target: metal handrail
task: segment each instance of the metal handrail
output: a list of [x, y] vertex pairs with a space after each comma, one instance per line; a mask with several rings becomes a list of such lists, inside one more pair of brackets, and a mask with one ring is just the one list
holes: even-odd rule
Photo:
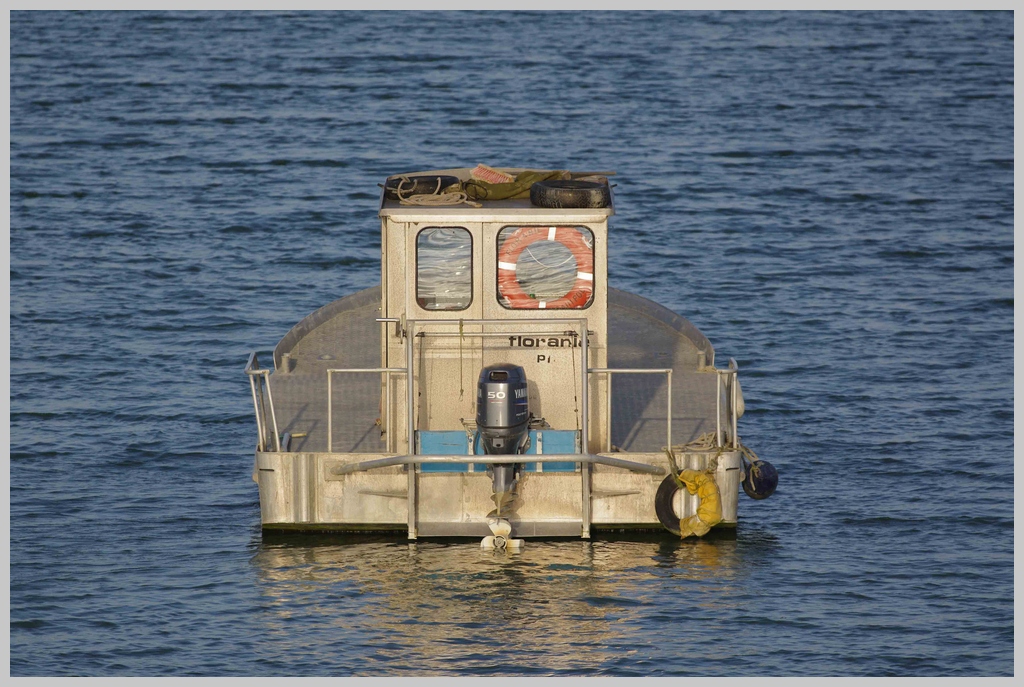
[[[327, 452], [333, 452], [333, 437], [332, 428], [333, 410], [332, 401], [333, 397], [332, 390], [332, 373], [380, 373], [385, 374], [385, 387], [386, 391], [385, 412], [390, 412], [390, 373], [407, 372], [407, 368], [333, 368], [327, 370], [327, 429], [328, 437]], [[387, 430], [385, 417], [381, 418], [382, 426]], [[412, 446], [412, 438], [411, 433], [409, 440]]]
[[[281, 451], [281, 442], [279, 434], [269, 378], [270, 371], [259, 367], [257, 352], [253, 351], [250, 355], [244, 370], [249, 377], [254, 404], [258, 433], [258, 451], [266, 451], [266, 434], [268, 429], [266, 421], [266, 407], [269, 403], [275, 446], [277, 451]], [[268, 401], [263, 402], [263, 391], [265, 387]], [[261, 381], [257, 384], [256, 377], [259, 377]]]
[[390, 456], [354, 463], [348, 463], [331, 468], [330, 473], [334, 475], [341, 475], [381, 468], [402, 465], [429, 464], [463, 464], [469, 462], [493, 464], [575, 462], [586, 464], [599, 464], [622, 468], [637, 472], [659, 475], [665, 474], [665, 470], [657, 466], [596, 454], [545, 454], [539, 455], [513, 454], [468, 456], [464, 455], [433, 455], [411, 454]]
[[[606, 426], [608, 451], [611, 447], [611, 418], [610, 414], [611, 404], [611, 374], [665, 374], [667, 381], [667, 408], [666, 412], [667, 424], [667, 447], [672, 447], [672, 368], [593, 368], [586, 371], [590, 373], [598, 373], [609, 374], [609, 379], [606, 406], [607, 428]], [[585, 403], [585, 412], [589, 414], [589, 408]]]
[[738, 366], [734, 359], [730, 357], [729, 369], [723, 370], [715, 370], [716, 374], [716, 446], [722, 447], [723, 442], [721, 420], [722, 377], [728, 375], [733, 376], [729, 383], [730, 403], [730, 416], [732, 448], [737, 449], [739, 445], [737, 433], [738, 418], [737, 413], [737, 392]]
[[[270, 381], [270, 370], [260, 368], [257, 352], [252, 351], [243, 370], [249, 376], [258, 434], [258, 450], [266, 451], [268, 428], [266, 411], [269, 406], [275, 449], [281, 451], [281, 443]], [[328, 452], [333, 452], [333, 419], [332, 373], [380, 373], [388, 376], [385, 381], [386, 397], [385, 412], [390, 412], [390, 373], [407, 373], [408, 434], [410, 451], [415, 452], [413, 437], [414, 413], [413, 404], [415, 379], [409, 372], [413, 358], [411, 346], [409, 346], [407, 368], [328, 368]], [[723, 376], [732, 375], [729, 382], [731, 438], [732, 448], [738, 448], [738, 385], [738, 364], [730, 357], [729, 369], [716, 371], [716, 445], [723, 445], [721, 407]], [[666, 411], [667, 415], [666, 430], [667, 446], [671, 446], [671, 368], [585, 368], [589, 374], [665, 374], [667, 385]], [[588, 335], [585, 318], [524, 318], [514, 322], [520, 324], [562, 322], [579, 324], [581, 328], [582, 351], [585, 366], [588, 358]], [[589, 440], [589, 420], [590, 408], [588, 383], [584, 381], [581, 385], [584, 410], [581, 426], [580, 452], [584, 454]], [[410, 325], [408, 332], [412, 336], [417, 324], [507, 324], [509, 320], [482, 319], [462, 320], [407, 320]], [[611, 378], [609, 375], [606, 405], [608, 442], [611, 442]], [[504, 333], [462, 332], [464, 336], [479, 337]], [[267, 399], [263, 400], [264, 387]], [[387, 322], [395, 321], [388, 317]]]
[[[589, 335], [587, 318], [521, 318], [516, 320], [498, 319], [436, 319], [424, 320], [410, 319], [406, 320], [405, 337], [410, 341], [416, 337], [416, 327], [440, 324], [451, 325], [507, 325], [566, 323], [577, 325], [580, 329], [579, 335], [581, 341], [582, 369], [587, 369], [589, 352]], [[407, 368], [410, 372], [407, 378], [407, 396], [408, 424], [410, 436], [414, 436], [414, 425], [415, 417], [413, 405], [415, 377], [411, 372], [414, 363], [413, 346], [409, 345], [407, 349]], [[582, 440], [580, 446], [581, 453], [586, 453], [589, 436], [588, 412], [584, 412], [581, 421], [581, 432]], [[581, 399], [584, 409], [589, 408], [588, 388], [587, 379], [582, 379], [581, 384]], [[506, 335], [498, 332], [463, 332], [458, 335], [467, 337], [484, 338], [497, 334]], [[410, 447], [410, 453], [415, 453], [415, 449]], [[521, 332], [510, 332], [514, 334]]]
[[[418, 325], [460, 325], [460, 336], [484, 335], [484, 332], [466, 332], [461, 328], [465, 325], [513, 325], [562, 323], [573, 324], [580, 328], [581, 348], [581, 370], [588, 370], [589, 334], [587, 318], [545, 318], [491, 319], [437, 319], [425, 320], [407, 319], [405, 325], [407, 368], [407, 424], [410, 438], [409, 455], [415, 455], [415, 442], [410, 439], [415, 436], [415, 423], [414, 394], [415, 386], [413, 342], [417, 336], [416, 329]], [[583, 504], [582, 525], [582, 536], [589, 539], [590, 521], [590, 486], [589, 473], [590, 461], [582, 458], [589, 451], [588, 442], [589, 437], [588, 412], [584, 412], [581, 422], [580, 454], [570, 454], [576, 456], [576, 462], [581, 462], [582, 500]], [[410, 540], [416, 537], [415, 522], [417, 503], [415, 470], [409, 470], [408, 481], [408, 523]], [[586, 374], [581, 374], [581, 404], [585, 410], [589, 408], [588, 387], [588, 378]]]
[[587, 318], [527, 318], [505, 319], [467, 319], [428, 319], [406, 320], [406, 322], [413, 322], [424, 325], [435, 324], [444, 324], [485, 325], [489, 324], [516, 325], [526, 323], [584, 323], [588, 322]]

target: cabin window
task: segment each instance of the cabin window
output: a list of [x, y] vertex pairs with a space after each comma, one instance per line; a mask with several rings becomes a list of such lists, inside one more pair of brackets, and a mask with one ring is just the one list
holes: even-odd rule
[[472, 237], [467, 229], [459, 227], [427, 227], [417, 235], [417, 247], [416, 298], [420, 307], [426, 310], [464, 310], [472, 303]]
[[546, 226], [505, 226], [498, 233], [497, 280], [498, 301], [503, 307], [513, 309], [580, 309], [588, 307], [593, 300], [594, 286], [594, 235], [584, 226]]

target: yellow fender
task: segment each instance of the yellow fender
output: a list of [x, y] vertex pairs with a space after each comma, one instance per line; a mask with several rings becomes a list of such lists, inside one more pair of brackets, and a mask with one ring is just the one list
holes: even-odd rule
[[720, 492], [713, 475], [706, 472], [689, 469], [685, 469], [678, 474], [677, 479], [681, 486], [685, 486], [689, 493], [698, 495], [699, 503], [696, 514], [680, 520], [679, 524], [680, 538], [686, 538], [692, 536], [702, 537], [715, 525], [722, 521], [722, 510]]

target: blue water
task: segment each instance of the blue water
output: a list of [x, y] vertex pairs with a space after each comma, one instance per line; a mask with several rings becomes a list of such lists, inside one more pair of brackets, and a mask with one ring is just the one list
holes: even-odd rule
[[[10, 25], [10, 668], [12, 675], [1013, 675], [1013, 15], [1009, 13], [338, 14], [11, 13]], [[778, 467], [781, 486], [767, 502], [742, 498], [736, 539], [676, 542], [670, 536], [533, 543], [511, 559], [481, 552], [475, 543], [261, 536], [257, 488], [250, 478], [256, 433], [244, 363], [250, 350], [268, 350], [306, 313], [379, 280], [378, 184], [394, 172], [480, 164], [615, 171], [617, 214], [612, 223], [610, 284], [658, 301], [685, 316], [740, 365], [748, 412], [739, 425], [744, 442]]]

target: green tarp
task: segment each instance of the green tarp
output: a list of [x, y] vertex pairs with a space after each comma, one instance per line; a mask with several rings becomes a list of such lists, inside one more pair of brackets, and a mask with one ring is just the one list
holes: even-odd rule
[[474, 179], [464, 182], [463, 189], [469, 198], [476, 200], [490, 200], [523, 199], [530, 197], [530, 188], [533, 183], [554, 179], [566, 179], [570, 176], [568, 171], [542, 171], [528, 170], [519, 173], [513, 182], [496, 184]]

